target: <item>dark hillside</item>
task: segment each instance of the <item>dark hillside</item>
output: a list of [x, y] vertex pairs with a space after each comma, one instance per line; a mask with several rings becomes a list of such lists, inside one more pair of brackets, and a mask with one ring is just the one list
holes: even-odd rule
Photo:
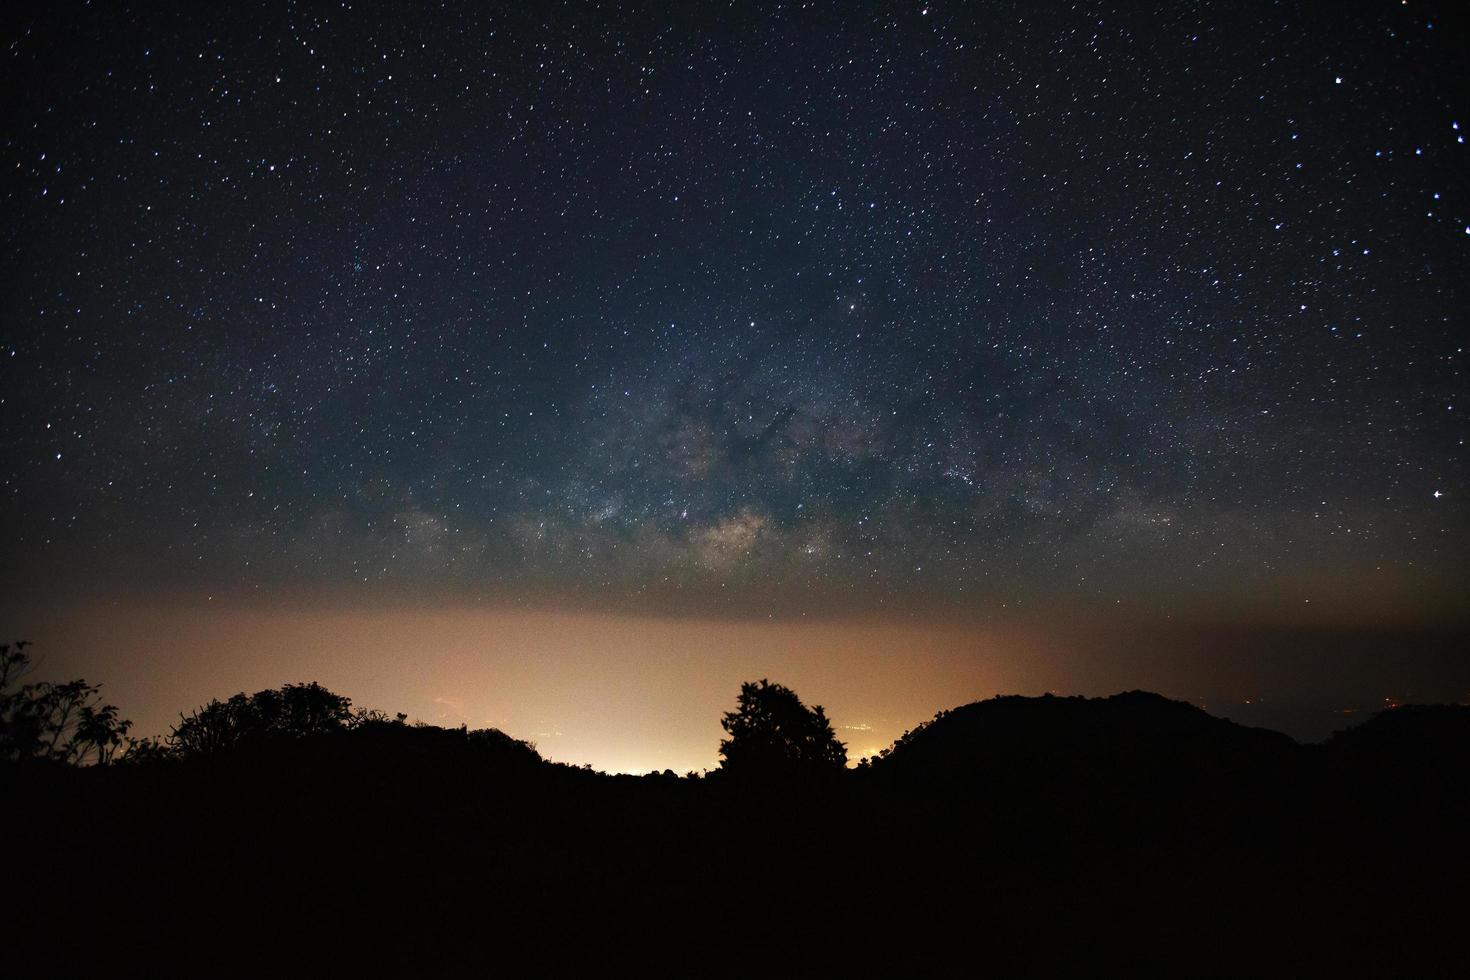
[[1147, 692], [1131, 691], [1103, 699], [1007, 696], [974, 703], [945, 712], [901, 738], [887, 754], [874, 763], [874, 769], [910, 779], [988, 778], [1006, 774], [1023, 779], [1040, 765], [1082, 779], [1104, 776], [1143, 779], [1173, 774], [1197, 773], [1212, 778], [1236, 776], [1264, 765], [1273, 767], [1292, 756], [1297, 744], [1281, 733], [1246, 727], [1210, 715], [1196, 707]]
[[[270, 737], [207, 757], [88, 768], [21, 763], [0, 769], [14, 886], [6, 918], [21, 939], [9, 953], [18, 975], [192, 976], [249, 972], [286, 976], [495, 972], [578, 975], [615, 969], [641, 975], [910, 975], [927, 972], [1065, 973], [1099, 963], [1150, 975], [1298, 975], [1347, 970], [1356, 975], [1449, 975], [1460, 931], [1458, 885], [1466, 871], [1463, 741], [1470, 709], [1397, 709], [1317, 748], [1218, 719], [1190, 706], [1137, 691], [1109, 698], [1001, 698], [955, 709], [910, 734], [873, 766], [830, 779], [713, 774], [700, 778], [610, 776], [542, 760], [530, 747], [498, 732], [468, 732], [377, 721], [297, 738]], [[1381, 792], [1389, 772], [1441, 775], [1425, 789]]]

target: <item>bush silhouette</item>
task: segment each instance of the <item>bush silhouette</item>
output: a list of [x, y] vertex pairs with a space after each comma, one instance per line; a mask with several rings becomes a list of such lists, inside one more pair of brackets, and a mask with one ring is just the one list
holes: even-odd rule
[[25, 684], [17, 683], [33, 669], [27, 654], [28, 640], [0, 646], [0, 760], [46, 759], [73, 765], [106, 764], [127, 755], [135, 746], [150, 745], [128, 737], [131, 721], [119, 718], [117, 706], [102, 702], [99, 685], [91, 685], [80, 679], [63, 683], [40, 682]]
[[843, 770], [847, 760], [845, 745], [838, 740], [821, 706], [807, 708], [790, 688], [764, 680], [742, 683], [736, 710], [725, 714], [721, 723], [729, 738], [720, 741], [721, 770], [752, 775], [792, 775]]
[[214, 700], [182, 718], [166, 738], [166, 745], [180, 757], [208, 756], [232, 749], [244, 743], [264, 739], [294, 739], [341, 730], [353, 726], [359, 717], [351, 709], [351, 700], [313, 683], [289, 684], [277, 690], [263, 690], [253, 695], [237, 694], [224, 701]]

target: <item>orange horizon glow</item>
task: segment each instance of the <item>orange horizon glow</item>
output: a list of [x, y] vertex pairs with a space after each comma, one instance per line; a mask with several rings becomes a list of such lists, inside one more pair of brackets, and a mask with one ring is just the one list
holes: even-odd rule
[[716, 767], [721, 718], [744, 681], [766, 676], [793, 688], [809, 704], [824, 704], [853, 761], [879, 750], [935, 712], [999, 694], [1107, 694], [1142, 687], [1254, 724], [1251, 711], [1293, 698], [1336, 699], [1333, 712], [1384, 696], [1461, 700], [1470, 689], [1452, 634], [1427, 634], [1422, 664], [1396, 638], [1358, 651], [1338, 652], [1343, 634], [1296, 627], [1282, 631], [1162, 625], [1120, 615], [1056, 614], [1012, 619], [871, 614], [813, 619], [738, 620], [447, 603], [430, 605], [309, 602], [285, 604], [204, 599], [100, 600], [45, 606], [22, 624], [45, 677], [81, 677], [104, 684], [104, 695], [134, 721], [134, 735], [162, 734], [184, 712], [215, 698], [314, 679], [356, 704], [444, 726], [493, 727], [534, 743], [550, 759], [612, 772], [699, 771]]

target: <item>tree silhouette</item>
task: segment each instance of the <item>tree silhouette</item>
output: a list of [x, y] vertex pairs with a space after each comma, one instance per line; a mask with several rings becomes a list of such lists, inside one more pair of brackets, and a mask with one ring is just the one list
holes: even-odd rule
[[720, 743], [721, 769], [732, 772], [775, 775], [838, 771], [846, 766], [846, 746], [838, 740], [821, 705], [807, 708], [790, 688], [762, 680], [742, 683], [736, 710], [725, 714], [720, 724], [729, 736]]
[[31, 644], [26, 640], [0, 646], [0, 760], [48, 759], [74, 765], [110, 763], [139, 746], [152, 747], [126, 735], [132, 722], [119, 718], [117, 706], [102, 702], [99, 685], [91, 685], [80, 679], [63, 683], [41, 682], [25, 684], [17, 683], [33, 669], [25, 649]]
[[294, 739], [353, 727], [358, 719], [348, 698], [334, 693], [313, 682], [308, 684], [289, 684], [277, 690], [263, 690], [253, 695], [237, 694], [224, 701], [216, 699], [186, 715], [181, 714], [180, 721], [165, 739], [170, 750], [182, 757], [208, 756], [234, 748], [245, 742], [267, 738]]

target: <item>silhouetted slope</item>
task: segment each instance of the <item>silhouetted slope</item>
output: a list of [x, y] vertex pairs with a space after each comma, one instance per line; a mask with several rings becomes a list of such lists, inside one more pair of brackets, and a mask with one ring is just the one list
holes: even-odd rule
[[1381, 711], [1360, 725], [1335, 733], [1325, 745], [1333, 756], [1360, 763], [1417, 767], [1425, 764], [1463, 776], [1470, 771], [1470, 707], [1459, 705], [1408, 705]]
[[1409, 705], [1381, 711], [1362, 724], [1334, 734], [1323, 746], [1315, 747], [1320, 759], [1316, 768], [1323, 787], [1318, 797], [1332, 800], [1340, 812], [1353, 813], [1359, 821], [1395, 833], [1408, 826], [1415, 837], [1433, 840], [1442, 834], [1464, 835], [1465, 818], [1470, 817], [1470, 707], [1446, 705], [1420, 706]]
[[1133, 692], [1109, 698], [999, 698], [958, 708], [911, 733], [869, 769], [811, 781], [616, 777], [542, 760], [531, 747], [503, 734], [377, 723], [297, 738], [264, 739], [212, 757], [86, 771], [58, 766], [0, 767], [6, 839], [15, 842], [9, 923], [22, 939], [8, 957], [18, 974], [161, 976], [517, 973], [735, 976], [1096, 973], [1187, 975], [1450, 975], [1460, 928], [1460, 882], [1465, 876], [1464, 709], [1390, 712], [1320, 747], [1231, 723], [1156, 695]]
[[946, 711], [907, 734], [871, 766], [874, 772], [906, 783], [1044, 783], [1067, 792], [1086, 786], [1092, 792], [1102, 785], [1135, 789], [1177, 782], [1192, 784], [1257, 777], [1277, 771], [1292, 760], [1298, 745], [1281, 733], [1242, 726], [1210, 715], [1195, 706], [1146, 692], [1134, 691], [1103, 698], [1003, 696]]

